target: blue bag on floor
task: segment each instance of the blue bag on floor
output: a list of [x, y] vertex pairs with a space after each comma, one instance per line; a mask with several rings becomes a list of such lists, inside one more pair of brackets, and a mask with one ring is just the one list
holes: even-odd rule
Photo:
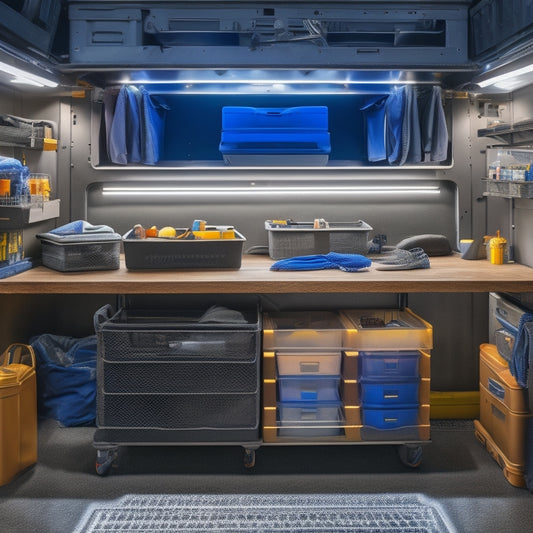
[[41, 417], [55, 419], [64, 427], [93, 425], [96, 417], [96, 359], [97, 347], [96, 334], [82, 339], [48, 334], [44, 334], [29, 340], [36, 356], [37, 393], [38, 401], [38, 412]]

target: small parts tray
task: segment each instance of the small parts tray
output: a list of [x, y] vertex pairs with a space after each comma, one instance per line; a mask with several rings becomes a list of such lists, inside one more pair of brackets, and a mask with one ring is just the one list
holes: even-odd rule
[[129, 238], [130, 232], [123, 236], [124, 251], [126, 267], [133, 270], [138, 269], [187, 269], [191, 268], [212, 269], [236, 269], [241, 268], [243, 245], [246, 240], [243, 235], [236, 231], [234, 239], [179, 240], [175, 239], [151, 238], [139, 239]]
[[331, 252], [358, 254], [367, 255], [369, 234], [373, 228], [363, 221], [359, 220], [351, 222], [330, 222], [327, 227], [315, 228], [313, 222], [298, 222], [288, 221], [284, 224], [279, 224], [268, 219], [265, 223], [265, 228], [268, 232], [269, 254], [272, 259], [281, 259], [303, 255], [323, 254]]

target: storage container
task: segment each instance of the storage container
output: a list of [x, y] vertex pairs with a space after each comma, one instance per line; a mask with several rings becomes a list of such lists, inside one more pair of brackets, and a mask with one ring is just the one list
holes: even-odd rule
[[526, 308], [497, 293], [490, 293], [489, 300], [489, 305], [490, 315], [489, 319], [492, 336], [491, 342], [497, 346], [499, 354], [508, 361], [510, 362], [515, 339], [517, 335], [522, 315], [527, 312]]
[[433, 333], [432, 326], [414, 313], [408, 307], [403, 310], [393, 309], [364, 309], [342, 310], [341, 315], [347, 319], [344, 344], [345, 348], [362, 351], [401, 350], [431, 350], [433, 346]]
[[360, 383], [361, 391], [361, 399], [364, 410], [371, 409], [398, 408], [418, 408], [419, 398], [419, 380], [416, 378], [407, 379], [401, 382], [382, 382], [366, 378], [362, 378]]
[[274, 221], [267, 220], [264, 225], [268, 233], [269, 255], [272, 259], [280, 259], [303, 255], [325, 254], [331, 252], [366, 255], [368, 251], [369, 233], [373, 228], [365, 222], [360, 220], [349, 222], [329, 222], [327, 228], [315, 228], [313, 222], [290, 222], [286, 224], [278, 224]]
[[309, 404], [305, 402], [279, 402], [278, 407], [280, 428], [279, 433], [280, 436], [298, 436], [303, 437], [334, 436], [341, 435], [343, 431], [342, 427], [345, 423], [341, 402], [318, 402]]
[[487, 430], [482, 425], [479, 420], [474, 420], [475, 436], [486, 449], [490, 455], [502, 469], [505, 477], [510, 484], [517, 487], [522, 488], [526, 488], [525, 475], [525, 471], [524, 464], [517, 464], [510, 461], [496, 444], [494, 440]]
[[320, 402], [336, 402], [340, 401], [339, 388], [340, 380], [340, 376], [317, 376], [313, 377], [291, 376], [279, 377], [278, 383], [279, 399], [282, 403], [287, 402], [305, 402], [309, 404]]
[[361, 438], [365, 441], [420, 441], [429, 440], [430, 436], [430, 421], [429, 417], [430, 405], [421, 405], [417, 408], [400, 409], [361, 409], [361, 415], [363, 426], [361, 430]]
[[360, 367], [360, 374], [361, 378], [372, 379], [388, 379], [386, 380], [415, 378], [420, 376], [419, 369], [420, 351], [372, 351], [368, 352], [364, 351], [359, 353]]
[[[124, 251], [126, 267], [131, 270], [148, 269], [236, 269], [241, 268], [243, 245], [246, 240], [244, 236], [235, 230], [235, 239], [200, 239], [188, 240], [156, 238], [148, 238], [142, 239], [132, 238], [132, 229], [123, 236]], [[186, 228], [178, 228], [178, 231], [186, 231]]]
[[521, 413], [528, 413], [529, 410], [527, 389], [522, 388], [517, 382], [510, 372], [507, 361], [500, 356], [495, 345], [489, 344], [482, 344], [480, 347], [480, 384], [495, 398], [501, 402], [512, 412]]
[[341, 370], [341, 352], [317, 352], [305, 351], [283, 352], [277, 352], [276, 357], [277, 371], [279, 376], [304, 375], [339, 375]]
[[12, 344], [0, 357], [0, 486], [10, 482], [17, 474], [37, 462], [37, 394], [35, 364], [35, 355], [30, 345]]
[[24, 258], [23, 241], [23, 230], [13, 230], [11, 231], [0, 231], [0, 267], [10, 265], [22, 260]]
[[490, 435], [494, 442], [511, 463], [520, 464], [525, 464], [525, 448], [526, 426], [528, 419], [531, 415], [524, 413], [519, 413], [511, 411], [504, 403], [481, 384], [480, 385], [480, 423]]
[[103, 239], [92, 241], [85, 240], [77, 242], [55, 242], [41, 238], [42, 256], [42, 262], [44, 266], [61, 272], [115, 270], [120, 269], [120, 237], [109, 237], [109, 240]]
[[[263, 321], [263, 346], [265, 350], [296, 350], [334, 351], [342, 349], [344, 326], [338, 314], [332, 311], [287, 311], [283, 312], [269, 312], [264, 314]], [[328, 372], [334, 374], [339, 372]]]
[[219, 149], [226, 163], [236, 165], [326, 165], [331, 149], [328, 127], [328, 108], [324, 106], [307, 106], [288, 108], [263, 108], [228, 106], [222, 108], [222, 129]]
[[104, 430], [122, 429], [131, 436], [131, 431], [168, 430], [175, 441], [204, 440], [251, 440], [259, 438], [260, 374], [260, 343], [261, 317], [257, 308], [231, 309], [221, 306], [193, 309], [121, 309], [112, 315], [109, 305], [94, 314], [98, 345], [97, 380], [98, 385], [97, 406], [97, 426]]
[[98, 9], [93, 5], [87, 4], [78, 6], [74, 5], [69, 6], [70, 40], [70, 61], [77, 63], [95, 63], [95, 53], [101, 57], [109, 53], [110, 48], [123, 48], [125, 54], [132, 47], [142, 45], [142, 27], [143, 19], [141, 9], [136, 9], [129, 6], [120, 6], [116, 4]]

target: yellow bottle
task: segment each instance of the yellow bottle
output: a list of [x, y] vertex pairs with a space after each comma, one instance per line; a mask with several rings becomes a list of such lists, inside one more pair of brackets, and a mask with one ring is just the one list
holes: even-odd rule
[[507, 243], [506, 239], [500, 236], [500, 230], [497, 231], [497, 236], [492, 238], [490, 241], [490, 260], [491, 264], [495, 264], [500, 265], [504, 263], [505, 250]]

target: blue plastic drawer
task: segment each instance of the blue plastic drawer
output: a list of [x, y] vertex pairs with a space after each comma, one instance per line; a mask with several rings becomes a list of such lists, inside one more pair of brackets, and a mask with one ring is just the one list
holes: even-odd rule
[[389, 407], [398, 407], [402, 406], [406, 407], [418, 405], [419, 380], [406, 381], [402, 382], [391, 382], [387, 383], [379, 382], [372, 382], [364, 379], [361, 380], [361, 400], [364, 407], [382, 408]]
[[287, 376], [278, 379], [278, 388], [280, 402], [307, 402], [340, 401], [339, 389], [340, 376], [312, 376], [314, 377]]
[[419, 377], [419, 367], [420, 351], [372, 351], [370, 352], [360, 352], [361, 369], [360, 372], [361, 377], [370, 378], [399, 379]]
[[374, 409], [362, 408], [362, 419], [363, 425], [385, 430], [390, 429], [395, 429], [400, 427], [417, 425], [419, 409], [417, 408], [399, 409]]
[[284, 130], [288, 131], [295, 130], [317, 130], [328, 131], [328, 108], [324, 106], [304, 106], [285, 108], [263, 108], [240, 106], [224, 106], [222, 110], [222, 131], [259, 131]]

